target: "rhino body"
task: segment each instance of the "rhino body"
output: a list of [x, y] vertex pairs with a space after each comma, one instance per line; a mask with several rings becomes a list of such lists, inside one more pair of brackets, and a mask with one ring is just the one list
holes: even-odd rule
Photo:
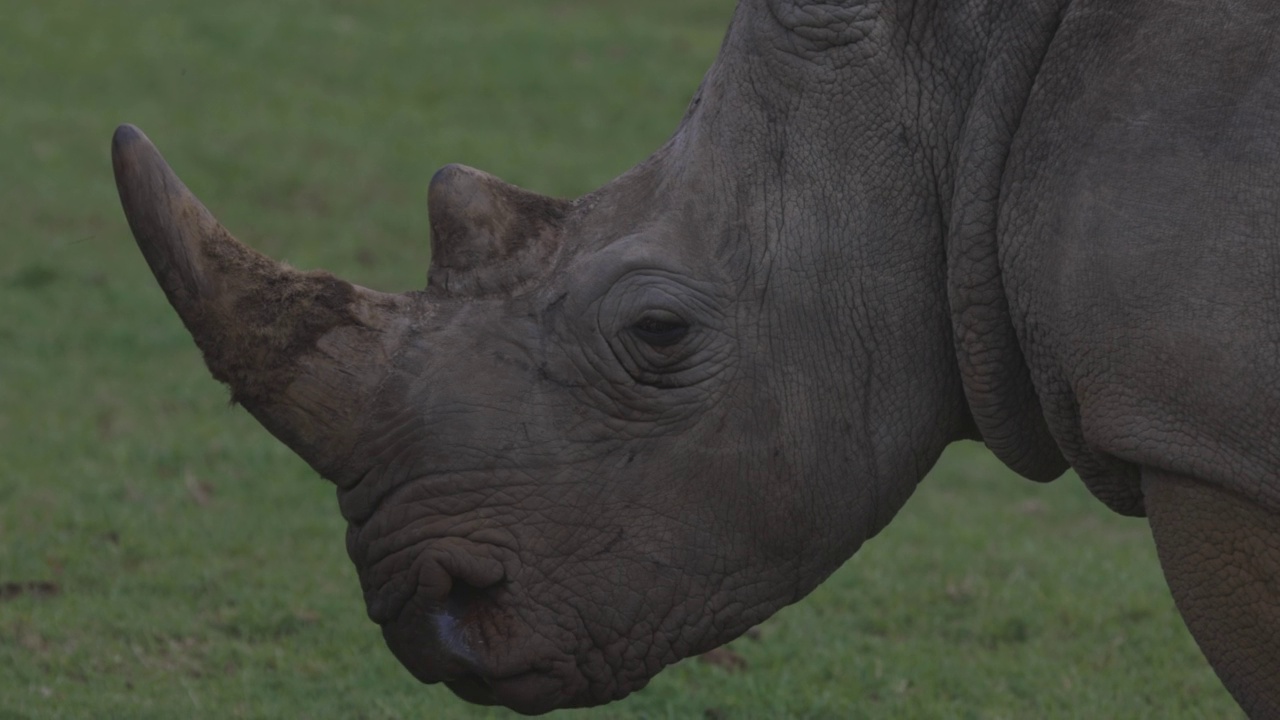
[[1147, 516], [1177, 605], [1216, 672], [1250, 715], [1280, 717], [1280, 69], [1275, 52], [1280, 5], [1262, 0], [1204, 6], [1161, 1], [820, 2], [741, 0], [720, 53], [672, 138], [649, 159], [601, 189], [575, 201], [542, 197], [461, 165], [444, 168], [431, 181], [432, 262], [426, 290], [393, 296], [278, 264], [237, 243], [184, 187], [142, 133], [123, 125], [112, 144], [115, 171], [127, 217], [148, 262], [218, 378], [263, 425], [335, 484], [369, 613], [398, 659], [423, 682], [445, 682], [463, 698], [532, 712], [613, 701], [641, 687], [665, 665], [724, 643], [809, 592], [891, 519], [949, 442], [975, 437], [1021, 475], [1044, 482], [1072, 467], [1100, 500], [1119, 513]]

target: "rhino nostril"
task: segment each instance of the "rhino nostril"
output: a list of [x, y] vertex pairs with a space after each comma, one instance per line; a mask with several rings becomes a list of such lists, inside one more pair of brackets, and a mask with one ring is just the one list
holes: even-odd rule
[[475, 639], [469, 637], [468, 628], [476, 622], [478, 610], [490, 588], [478, 588], [464, 581], [455, 579], [443, 605], [443, 609], [435, 614], [435, 627], [438, 638], [443, 649], [473, 669], [478, 666], [474, 646]]
[[445, 604], [449, 614], [459, 618], [464, 617], [481, 599], [487, 593], [487, 588], [479, 588], [464, 581], [455, 579], [449, 592]]
[[450, 611], [436, 613], [434, 617], [436, 634], [441, 648], [451, 656], [468, 666], [472, 666], [476, 663], [474, 654], [465, 637], [465, 633], [459, 622], [458, 618]]
[[499, 605], [495, 596], [505, 581], [502, 564], [462, 543], [442, 544], [427, 549], [416, 558], [411, 572], [402, 574], [396, 584], [387, 586], [368, 600], [371, 614], [382, 626], [384, 638], [401, 663], [423, 682], [432, 683], [472, 677], [481, 678], [488, 675], [487, 662], [492, 659], [482, 631], [492, 620], [490, 614]]

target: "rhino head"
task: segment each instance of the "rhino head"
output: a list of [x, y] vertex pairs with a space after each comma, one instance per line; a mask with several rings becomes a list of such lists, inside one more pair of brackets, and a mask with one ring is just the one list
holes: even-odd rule
[[[779, 47], [865, 56], [863, 47], [804, 32], [806, 19], [740, 10], [724, 48], [672, 139], [651, 158], [594, 193], [569, 201], [543, 197], [461, 165], [439, 170], [430, 184], [431, 262], [426, 290], [392, 295], [274, 262], [236, 241], [180, 182], [145, 135], [128, 125], [115, 132], [113, 162], [125, 214], [149, 265], [217, 377], [263, 425], [336, 486], [368, 612], [399, 661], [424, 683], [443, 682], [468, 701], [503, 704], [525, 712], [608, 702], [641, 687], [665, 666], [728, 641], [810, 591], [889, 521], [948, 442], [967, 433], [970, 423], [952, 347], [935, 173], [928, 150], [913, 139], [925, 117], [844, 93], [816, 92], [835, 83], [903, 97], [904, 67], [873, 77], [863, 63], [809, 63]], [[862, 143], [847, 139], [886, 122], [902, 124], [901, 138]], [[838, 25], [844, 33], [878, 33], [875, 21], [858, 16]]]

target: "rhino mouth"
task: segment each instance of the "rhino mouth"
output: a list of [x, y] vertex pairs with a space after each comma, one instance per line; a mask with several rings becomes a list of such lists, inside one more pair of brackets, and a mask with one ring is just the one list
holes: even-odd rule
[[562, 677], [553, 669], [563, 664], [554, 660], [561, 654], [530, 637], [511, 620], [511, 611], [496, 600], [505, 594], [503, 584], [478, 589], [458, 581], [443, 602], [421, 597], [412, 597], [394, 617], [380, 623], [386, 643], [403, 666], [419, 681], [429, 684], [442, 683], [462, 700], [481, 705], [502, 705], [524, 714], [536, 715], [561, 707], [585, 704], [577, 697], [580, 684]]
[[[479, 705], [502, 705], [523, 714], [534, 715], [545, 713], [557, 708], [585, 704], [568, 691], [567, 683], [553, 673], [529, 669], [494, 671], [474, 652], [452, 620], [440, 620], [439, 616], [430, 623], [436, 626], [436, 641], [417, 648], [420, 652], [413, 658], [404, 657], [392, 646], [404, 666], [419, 680], [429, 684], [442, 683], [461, 699]], [[424, 665], [420, 662], [426, 654], [433, 655]]]
[[474, 704], [485, 705], [502, 705], [521, 713], [531, 715], [546, 713], [554, 709], [565, 707], [561, 693], [562, 684], [555, 678], [533, 670], [502, 678], [487, 678], [477, 674], [443, 682], [460, 699]]

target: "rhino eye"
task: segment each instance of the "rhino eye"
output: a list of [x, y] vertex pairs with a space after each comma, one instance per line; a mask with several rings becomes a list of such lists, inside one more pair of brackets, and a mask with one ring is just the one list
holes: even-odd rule
[[683, 319], [671, 313], [666, 312], [648, 313], [631, 326], [631, 332], [640, 340], [654, 347], [665, 347], [673, 345], [681, 341], [688, 332], [689, 326]]

